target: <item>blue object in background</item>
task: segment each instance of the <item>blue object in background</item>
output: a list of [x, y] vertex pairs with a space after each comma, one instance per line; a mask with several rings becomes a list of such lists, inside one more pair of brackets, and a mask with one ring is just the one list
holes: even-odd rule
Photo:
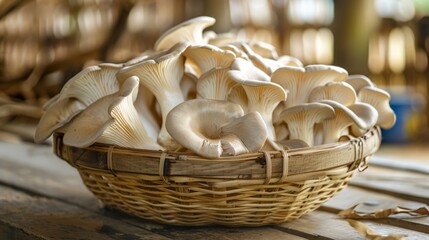
[[411, 141], [419, 134], [422, 124], [422, 117], [424, 120], [424, 102], [421, 97], [413, 91], [406, 91], [400, 94], [396, 93], [391, 93], [391, 99], [390, 104], [392, 108], [396, 115], [396, 122], [394, 126], [390, 129], [386, 130], [382, 129], [382, 136], [383, 142], [390, 143], [407, 143]]

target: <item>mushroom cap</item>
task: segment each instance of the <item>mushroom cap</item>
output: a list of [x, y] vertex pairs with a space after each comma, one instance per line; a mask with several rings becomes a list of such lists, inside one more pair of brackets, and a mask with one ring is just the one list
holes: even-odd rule
[[303, 63], [298, 59], [294, 57], [286, 55], [281, 55], [277, 60], [277, 62], [281, 63], [284, 66], [303, 67]]
[[297, 105], [286, 109], [281, 113], [280, 118], [288, 125], [289, 133], [289, 139], [300, 139], [307, 143], [309, 146], [313, 146], [314, 140], [313, 131], [314, 133], [314, 125], [328, 119], [335, 117], [335, 113], [334, 109], [330, 106], [326, 104], [320, 103], [304, 103], [306, 104]]
[[248, 61], [250, 61], [250, 60], [245, 52], [240, 49], [237, 46], [230, 44], [219, 45], [218, 47], [223, 50], [228, 50], [232, 52], [236, 55], [237, 58], [242, 58]]
[[213, 17], [202, 16], [200, 17], [194, 18], [181, 23], [172, 28], [168, 30], [163, 34], [159, 38], [156, 42], [154, 48], [156, 51], [167, 49], [179, 42], [190, 42], [195, 44], [199, 44], [204, 43], [203, 34], [203, 30], [208, 27], [213, 25], [216, 21]]
[[216, 46], [218, 46], [218, 47], [224, 44], [226, 44], [232, 42], [236, 40], [236, 36], [232, 33], [224, 33], [220, 34], [217, 34], [215, 35], [211, 38], [209, 38], [208, 43], [208, 44]]
[[372, 87], [376, 86], [372, 82], [367, 76], [361, 75], [351, 75], [344, 81], [353, 87], [356, 93], [357, 95], [363, 87]]
[[184, 56], [191, 60], [191, 61], [197, 65], [199, 69], [201, 74], [203, 74], [214, 68], [221, 67], [223, 68], [232, 66], [230, 65], [236, 57], [234, 53], [228, 50], [223, 50], [215, 46], [209, 45], [193, 45], [188, 47], [184, 53]]
[[70, 98], [66, 98], [51, 104], [44, 114], [41, 118], [36, 129], [34, 139], [36, 143], [40, 143], [44, 141], [57, 129], [65, 125], [86, 107], [83, 103], [76, 99]]
[[266, 82], [270, 82], [270, 78], [266, 73], [254, 66], [251, 62], [241, 58], [236, 58], [233, 62], [231, 66], [231, 71], [228, 72], [228, 76], [236, 81], [241, 81], [239, 82], [250, 80], [261, 81]]
[[248, 43], [249, 47], [257, 54], [264, 58], [275, 59], [277, 59], [278, 58], [278, 54], [274, 46], [268, 43], [260, 41], [252, 41]]
[[87, 106], [99, 99], [107, 95], [111, 94], [115, 92], [119, 89], [119, 84], [115, 76], [122, 67], [118, 65], [106, 64], [100, 66], [94, 66], [86, 68], [69, 80], [67, 82], [63, 87], [60, 93], [58, 100], [69, 98], [74, 98], [78, 99]]
[[194, 99], [179, 104], [168, 113], [166, 121], [166, 128], [172, 137], [183, 146], [191, 150], [201, 156], [209, 158], [219, 158], [223, 152], [220, 137], [221, 131], [221, 127], [232, 120], [240, 117], [244, 115], [242, 108], [237, 104], [231, 102], [203, 99]]
[[219, 100], [227, 100], [230, 89], [237, 83], [229, 78], [227, 74], [230, 68], [214, 68], [201, 76], [198, 81], [196, 86], [197, 92], [197, 96], [200, 98]]
[[154, 94], [160, 106], [161, 111], [162, 123], [161, 129], [158, 138], [158, 142], [164, 147], [170, 150], [176, 150], [179, 146], [171, 137], [165, 128], [165, 120], [168, 113], [175, 106], [184, 101], [184, 97], [180, 87], [180, 82], [183, 76], [184, 70], [184, 57], [182, 54], [190, 44], [186, 43], [178, 43], [168, 50], [160, 52], [148, 58], [141, 62], [123, 68], [117, 75], [118, 79], [121, 81], [132, 76], [137, 76], [140, 80], [140, 84], [144, 85], [148, 90]]
[[[221, 127], [221, 140], [223, 151], [223, 155], [238, 155], [243, 153], [254, 152], [258, 151], [263, 147], [265, 142], [267, 138], [267, 130], [264, 121], [261, 116], [258, 112], [251, 112], [239, 118], [234, 119]], [[228, 135], [230, 140], [232, 135], [238, 139], [238, 140], [229, 141], [224, 137]], [[237, 143], [242, 143], [242, 146]], [[237, 151], [238, 148], [241, 151]], [[235, 143], [234, 145], [230, 142]]]
[[378, 116], [377, 125], [385, 129], [389, 129], [389, 128], [393, 127], [396, 121], [396, 116], [394, 112], [391, 108], [389, 104], [390, 98], [390, 94], [382, 89], [371, 86], [361, 88], [358, 94], [358, 99], [362, 102], [367, 103], [373, 106], [378, 112]]
[[368, 104], [362, 103], [356, 103], [348, 107], [340, 103], [330, 100], [324, 100], [319, 102], [325, 104], [326, 104], [334, 108], [335, 112], [335, 118], [331, 119], [328, 119], [323, 122], [323, 143], [326, 144], [328, 143], [337, 142], [343, 134], [350, 127], [354, 125], [361, 129], [367, 130], [373, 126], [374, 126], [377, 120], [377, 112], [373, 107]]
[[[236, 83], [240, 83], [246, 94], [247, 98], [247, 104], [246, 109], [249, 113], [254, 111], [260, 113], [267, 127], [269, 143], [273, 143], [276, 139], [276, 135], [272, 120], [273, 112], [277, 105], [282, 101], [286, 100], [287, 94], [281, 86], [275, 83], [255, 80], [251, 80], [239, 79]], [[228, 73], [233, 72], [229, 71]]]
[[102, 143], [113, 144], [124, 147], [142, 148], [151, 149], [163, 149], [154, 141], [150, 141], [140, 121], [136, 110], [133, 105], [132, 96], [134, 91], [138, 91], [139, 79], [136, 77], [131, 77], [124, 82], [118, 92], [104, 97], [95, 102], [77, 116], [69, 126], [64, 135], [64, 143], [68, 145], [79, 147], [86, 147], [98, 141]]
[[323, 100], [332, 100], [342, 104], [346, 106], [349, 106], [355, 103], [357, 99], [356, 93], [352, 86], [344, 82], [330, 82], [323, 86], [320, 86], [313, 89], [309, 97], [309, 102], [315, 102]]
[[322, 86], [330, 82], [339, 82], [344, 80], [348, 74], [346, 70], [335, 66], [325, 65], [309, 65], [304, 68], [298, 67], [281, 67], [274, 72], [271, 77], [271, 81], [280, 84], [285, 90], [289, 91], [288, 99], [286, 102], [286, 107], [290, 107], [309, 102], [309, 97], [312, 90], [318, 86]]

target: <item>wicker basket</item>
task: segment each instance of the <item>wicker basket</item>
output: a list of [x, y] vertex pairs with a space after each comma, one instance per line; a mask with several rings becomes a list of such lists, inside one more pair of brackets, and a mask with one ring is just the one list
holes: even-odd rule
[[378, 148], [381, 140], [379, 127], [372, 129], [360, 138], [334, 144], [317, 146], [310, 148], [285, 151], [256, 153], [211, 160], [195, 155], [179, 153], [131, 149], [97, 144], [87, 148], [71, 147], [63, 144], [62, 135], [57, 132], [54, 136], [54, 149], [56, 154], [77, 169], [86, 185], [103, 203], [109, 207], [121, 210], [130, 214], [168, 224], [193, 226], [214, 224], [233, 226], [256, 226], [280, 223], [294, 219], [314, 210], [346, 186], [354, 171], [365, 166], [368, 159]]

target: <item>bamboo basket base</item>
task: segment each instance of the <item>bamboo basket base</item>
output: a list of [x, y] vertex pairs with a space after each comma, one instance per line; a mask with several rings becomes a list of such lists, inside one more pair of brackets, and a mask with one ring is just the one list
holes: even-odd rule
[[286, 151], [254, 153], [216, 159], [206, 159], [194, 154], [143, 150], [117, 147], [108, 145], [96, 144], [87, 148], [80, 148], [64, 145], [61, 134], [54, 134], [54, 152], [78, 170], [84, 183], [107, 207], [117, 209], [142, 218], [172, 225], [191, 226], [214, 225], [237, 226], [257, 226], [281, 223], [295, 219], [314, 210], [346, 186], [356, 169], [363, 170], [369, 158], [379, 147], [381, 140], [380, 128], [376, 127], [360, 137], [333, 144]]
[[273, 224], [277, 224], [298, 218], [316, 209], [335, 194], [346, 186], [354, 171], [334, 175], [330, 175], [311, 180], [245, 186], [238, 188], [233, 187], [221, 188], [207, 186], [207, 180], [189, 182], [185, 183], [171, 181], [168, 185], [162, 178], [155, 179], [151, 176], [144, 176], [137, 174], [119, 174], [113, 175], [113, 173], [96, 171], [86, 168], [80, 168], [79, 171], [86, 186], [107, 206], [146, 219], [172, 225], [191, 226], [214, 225], [239, 226], [257, 226]]

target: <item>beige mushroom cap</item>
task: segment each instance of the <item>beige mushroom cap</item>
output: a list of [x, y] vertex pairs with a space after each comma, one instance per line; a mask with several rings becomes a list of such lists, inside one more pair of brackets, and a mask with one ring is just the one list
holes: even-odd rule
[[216, 21], [213, 17], [202, 16], [188, 20], [179, 24], [165, 32], [157, 41], [155, 44], [154, 49], [158, 51], [168, 49], [179, 42], [190, 42], [194, 44], [200, 44], [204, 43], [203, 30], [208, 27], [213, 25]]
[[357, 99], [356, 93], [352, 86], [344, 82], [330, 82], [323, 86], [320, 86], [313, 89], [309, 97], [309, 102], [315, 102], [323, 100], [332, 100], [342, 104], [346, 106], [349, 106], [355, 103]]
[[191, 60], [194, 64], [198, 66], [200, 74], [203, 74], [214, 68], [220, 68], [230, 67], [235, 58], [236, 57], [234, 53], [228, 50], [223, 50], [215, 46], [209, 45], [194, 45], [189, 47], [188, 47], [184, 53], [184, 56]]
[[78, 100], [68, 98], [66, 99], [59, 100], [51, 104], [41, 118], [36, 129], [34, 139], [36, 143], [40, 143], [44, 141], [51, 136], [54, 131], [64, 126], [87, 106]]
[[236, 83], [228, 77], [227, 73], [229, 70], [229, 68], [214, 68], [201, 76], [197, 82], [197, 87], [196, 85], [197, 93], [197, 97], [200, 98], [218, 100], [227, 100], [229, 92], [233, 87]]
[[97, 100], [103, 97], [118, 91], [119, 87], [119, 84], [116, 78], [116, 74], [122, 67], [118, 65], [105, 64], [100, 66], [95, 66], [89, 67], [83, 70], [68, 81], [63, 87], [60, 93], [58, 100], [69, 98], [75, 98], [79, 100], [87, 106], [88, 106]]
[[92, 104], [75, 118], [68, 127], [64, 135], [64, 143], [68, 145], [79, 147], [86, 147], [96, 142], [111, 144], [124, 147], [152, 149], [157, 150], [162, 149], [155, 141], [149, 138], [140, 120], [136, 110], [133, 104], [133, 92], [138, 90], [139, 79], [136, 77], [131, 77], [124, 82], [118, 92], [104, 97], [98, 100]]
[[334, 109], [330, 106], [326, 104], [318, 103], [307, 103], [288, 108], [283, 111], [280, 117], [288, 126], [289, 132], [289, 139], [298, 139], [302, 140], [307, 143], [310, 147], [314, 145], [314, 127], [316, 123], [319, 123], [331, 118], [335, 118], [335, 113]]
[[275, 150], [278, 147], [274, 145], [274, 141], [277, 140], [275, 131], [272, 120], [273, 112], [279, 103], [286, 100], [287, 94], [281, 86], [275, 83], [248, 79], [242, 78], [244, 77], [237, 78], [238, 73], [243, 73], [239, 71], [232, 71], [232, 70], [227, 73], [233, 80], [242, 85], [247, 97], [247, 105], [246, 107], [247, 111], [251, 112], [255, 111], [260, 113], [266, 125], [268, 133], [269, 145], [270, 143]]
[[357, 95], [361, 89], [365, 87], [375, 87], [375, 85], [367, 76], [361, 75], [351, 75], [344, 81], [353, 87], [356, 93]]
[[168, 50], [160, 52], [138, 63], [123, 68], [117, 75], [118, 79], [121, 81], [132, 76], [137, 76], [140, 80], [140, 84], [144, 85], [148, 90], [154, 94], [159, 104], [161, 109], [162, 123], [160, 132], [158, 137], [158, 141], [161, 145], [170, 150], [175, 150], [180, 146], [171, 137], [165, 128], [165, 120], [167, 115], [170, 110], [180, 103], [184, 101], [184, 97], [181, 91], [180, 84], [184, 71], [184, 57], [182, 54], [190, 44], [186, 43], [178, 43]]
[[378, 112], [378, 116], [377, 125], [385, 129], [389, 129], [389, 128], [393, 127], [396, 121], [396, 116], [394, 112], [391, 108], [389, 104], [390, 98], [390, 94], [384, 90], [374, 87], [363, 87], [358, 94], [358, 99], [362, 102], [367, 103], [373, 106]]
[[275, 60], [280, 63], [284, 66], [301, 67], [303, 67], [304, 66], [302, 62], [298, 59], [294, 57], [286, 55], [282, 55], [282, 56]]
[[325, 104], [326, 104], [334, 108], [335, 112], [335, 118], [329, 119], [322, 122], [323, 128], [323, 144], [338, 142], [338, 141], [342, 135], [346, 135], [349, 133], [348, 128], [355, 125], [360, 129], [367, 130], [375, 125], [378, 116], [377, 112], [373, 107], [368, 104], [362, 103], [356, 103], [348, 107], [340, 103], [330, 100], [324, 100], [319, 102]]
[[271, 77], [271, 81], [280, 84], [283, 88], [289, 92], [288, 99], [285, 103], [287, 108], [309, 102], [309, 97], [313, 89], [319, 86], [322, 86], [330, 82], [339, 82], [345, 80], [348, 74], [346, 70], [338, 67], [327, 65], [309, 65], [304, 68], [298, 67], [283, 67], [276, 70]]
[[228, 76], [233, 79], [237, 81], [250, 80], [255, 80], [259, 81], [270, 82], [270, 78], [266, 73], [254, 66], [251, 62], [241, 58], [236, 58], [232, 63], [231, 67], [231, 71], [228, 72]]
[[[265, 130], [265, 126], [258, 114], [246, 115], [246, 119], [240, 120], [244, 113], [241, 107], [237, 104], [231, 102], [203, 99], [193, 99], [180, 104], [170, 111], [167, 117], [166, 127], [170, 134], [183, 146], [191, 150], [201, 156], [209, 158], [218, 158], [222, 155], [237, 154], [250, 151], [257, 151], [262, 147], [265, 141], [262, 134]], [[260, 136], [254, 136], [248, 132], [255, 131]], [[263, 142], [257, 143], [251, 142], [257, 139]]]

